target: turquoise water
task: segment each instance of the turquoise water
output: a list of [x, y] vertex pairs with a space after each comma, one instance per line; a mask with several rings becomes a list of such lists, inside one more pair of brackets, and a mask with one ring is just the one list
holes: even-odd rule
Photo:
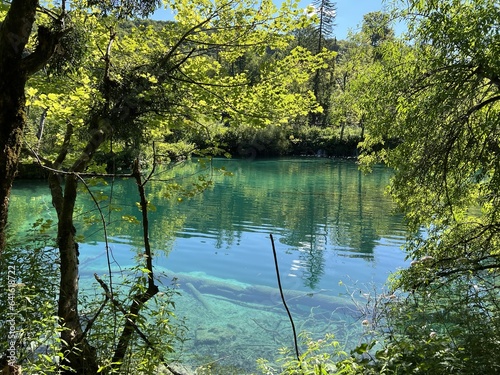
[[[341, 343], [351, 347], [359, 342], [364, 331], [361, 322], [364, 318], [352, 303], [350, 293], [361, 294], [381, 287], [390, 273], [406, 264], [401, 247], [406, 233], [401, 216], [394, 213], [394, 206], [384, 193], [391, 171], [381, 167], [368, 176], [361, 173], [353, 161], [310, 158], [269, 160], [219, 160], [203, 165], [189, 163], [156, 174], [146, 188], [154, 210], [150, 212], [150, 239], [155, 250], [155, 268], [178, 278], [181, 294], [177, 299], [176, 315], [185, 317], [189, 333], [179, 358], [195, 367], [210, 363], [222, 368], [232, 368], [228, 373], [248, 373], [254, 370], [256, 358], [262, 357], [272, 359], [278, 348], [284, 346], [291, 347], [293, 339], [289, 321], [280, 299], [270, 238], [270, 233], [274, 236], [283, 288], [298, 330], [307, 331], [318, 338], [332, 331]], [[92, 188], [102, 199], [102, 209], [107, 221], [114, 272], [133, 265], [135, 256], [141, 248], [141, 225], [127, 223], [121, 218], [140, 217], [135, 201], [139, 201], [134, 181], [118, 179]], [[90, 288], [93, 273], [106, 274], [108, 269], [102, 228], [97, 211], [89, 199], [81, 199], [77, 216], [79, 224], [78, 231], [84, 238], [80, 251], [82, 289]], [[24, 230], [35, 217], [55, 218], [46, 184], [20, 181], [16, 185], [12, 201], [10, 219], [13, 227]], [[167, 189], [174, 181], [186, 186], [208, 180], [215, 182], [203, 193], [185, 199], [178, 188]], [[232, 176], [217, 170], [222, 165]]]

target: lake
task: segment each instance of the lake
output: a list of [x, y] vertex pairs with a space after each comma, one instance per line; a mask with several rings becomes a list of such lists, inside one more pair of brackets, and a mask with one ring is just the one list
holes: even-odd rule
[[[392, 173], [385, 167], [376, 167], [371, 174], [362, 174], [354, 161], [319, 158], [289, 158], [268, 160], [215, 160], [204, 163], [188, 162], [174, 168], [160, 168], [146, 187], [150, 203], [150, 239], [156, 254], [154, 263], [157, 270], [177, 279], [181, 293], [176, 299], [176, 314], [185, 318], [189, 330], [178, 359], [196, 366], [211, 364], [230, 373], [249, 373], [255, 370], [255, 360], [261, 357], [272, 359], [279, 347], [293, 347], [293, 338], [289, 320], [280, 298], [270, 235], [274, 237], [282, 285], [297, 331], [308, 331], [316, 339], [331, 331], [348, 349], [359, 343], [366, 328], [360, 323], [363, 319], [351, 299], [351, 292], [358, 296], [382, 287], [390, 273], [407, 264], [401, 247], [406, 236], [402, 216], [394, 212], [394, 205], [384, 192]], [[134, 180], [116, 179], [91, 188], [102, 200], [102, 209], [107, 221], [114, 273], [132, 266], [136, 255], [141, 251], [141, 226], [132, 222], [141, 216], [136, 205], [138, 198]], [[105, 276], [108, 268], [103, 235], [98, 212], [90, 199], [81, 198], [76, 216], [83, 241], [80, 247], [81, 285], [83, 293], [91, 288], [94, 272]], [[56, 219], [48, 189], [43, 182], [17, 181], [11, 201], [10, 224], [22, 232], [38, 217]], [[197, 194], [196, 187], [213, 181], [203, 193]]]

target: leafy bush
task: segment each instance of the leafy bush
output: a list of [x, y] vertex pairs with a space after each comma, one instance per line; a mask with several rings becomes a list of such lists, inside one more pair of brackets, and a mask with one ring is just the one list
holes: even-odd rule
[[[52, 220], [37, 220], [32, 226], [25, 237], [5, 250], [0, 259], [0, 277], [5, 283], [4, 288], [0, 288], [0, 313], [3, 318], [0, 328], [0, 336], [8, 339], [0, 341], [0, 353], [3, 353], [2, 363], [13, 362], [21, 366], [26, 374], [55, 374], [63, 368], [64, 353], [61, 353], [61, 327], [57, 313], [57, 302], [59, 290], [59, 270], [58, 251], [52, 241], [54, 237]], [[177, 293], [171, 286], [165, 286], [155, 297], [146, 304], [136, 324], [144, 336], [135, 331], [131, 346], [127, 350], [126, 361], [120, 369], [119, 374], [128, 374], [153, 373], [161, 362], [174, 357], [174, 346], [182, 342], [185, 332], [185, 326], [182, 320], [177, 319], [174, 313], [173, 295]], [[80, 294], [79, 313], [90, 344], [96, 349], [101, 368], [111, 374], [110, 361], [125, 317], [117, 306], [108, 301], [104, 306], [104, 292], [99, 284], [95, 283], [91, 290]], [[122, 272], [131, 276], [122, 278], [118, 284], [115, 280], [113, 296], [125, 309], [130, 305], [132, 296], [142, 289], [147, 288], [146, 275], [140, 266]]]
[[60, 328], [56, 314], [58, 285], [56, 276], [58, 272], [57, 252], [51, 240], [51, 221], [38, 220], [34, 223], [20, 243], [13, 244], [5, 249], [0, 259], [0, 278], [6, 284], [0, 290], [0, 314], [3, 318], [3, 323], [0, 327], [0, 336], [9, 339], [0, 341], [0, 351], [4, 356], [3, 361], [22, 364], [27, 373], [49, 373], [55, 370], [61, 355], [58, 350]]
[[292, 127], [288, 126], [269, 126], [265, 128], [257, 128], [242, 126], [236, 128], [226, 128], [224, 132], [216, 134], [217, 143], [235, 157], [268, 157], [292, 155], [315, 156], [357, 156], [357, 145], [361, 140], [361, 129], [351, 128], [344, 133], [344, 138], [340, 141], [340, 130], [329, 127], [324, 128], [313, 126]]
[[295, 357], [295, 353], [288, 348], [283, 348], [279, 350], [280, 358], [276, 364], [272, 364], [268, 361], [263, 359], [258, 359], [258, 366], [262, 374], [271, 375], [277, 374], [286, 375], [317, 375], [334, 373], [338, 373], [339, 367], [335, 364], [341, 361], [348, 357], [347, 353], [343, 351], [339, 342], [334, 339], [334, 335], [330, 334], [325, 335], [324, 339], [313, 340], [308, 333], [302, 332], [299, 336], [301, 343], [305, 349], [298, 359]]
[[[306, 349], [298, 361], [289, 349], [281, 349], [278, 364], [272, 365], [268, 361], [260, 360], [259, 364], [262, 374], [271, 375], [309, 374], [313, 375], [332, 374], [387, 374], [461, 374], [465, 375], [484, 374], [497, 374], [500, 370], [499, 350], [500, 320], [498, 314], [494, 313], [495, 307], [493, 299], [485, 298], [485, 291], [468, 283], [456, 281], [452, 283], [429, 287], [424, 292], [416, 291], [397, 297], [393, 294], [388, 295], [370, 296], [367, 301], [366, 311], [375, 317], [372, 321], [362, 321], [367, 328], [366, 337], [367, 341], [359, 345], [348, 354], [333, 339], [333, 335], [327, 335], [324, 340], [313, 341], [307, 334], [302, 336]], [[393, 274], [393, 282], [398, 283], [400, 279]]]

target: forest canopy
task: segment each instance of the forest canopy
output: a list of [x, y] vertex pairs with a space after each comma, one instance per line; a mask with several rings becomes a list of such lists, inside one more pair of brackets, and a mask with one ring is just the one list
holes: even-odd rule
[[[0, 3], [0, 250], [3, 262], [22, 256], [40, 267], [32, 289], [23, 289], [18, 298], [43, 297], [23, 312], [31, 342], [50, 351], [51, 356], [22, 356], [22, 366], [28, 371], [69, 374], [120, 373], [125, 367], [153, 371], [180, 339], [181, 330], [172, 329], [173, 307], [166, 292], [158, 331], [149, 331], [142, 318], [160, 298], [148, 235], [148, 211], [155, 207], [147, 199], [147, 184], [158, 163], [168, 164], [194, 155], [250, 157], [288, 155], [355, 156], [366, 170], [381, 162], [395, 171], [389, 190], [412, 229], [405, 247], [411, 266], [390, 277], [390, 299], [380, 301], [380, 319], [370, 323], [376, 338], [347, 353], [310, 365], [314, 374], [325, 373], [326, 363], [337, 372], [370, 374], [423, 373], [489, 374], [499, 372], [499, 210], [500, 13], [497, 0], [396, 1], [391, 12], [373, 12], [365, 15], [359, 31], [340, 41], [335, 38], [336, 3], [316, 0], [306, 13], [295, 1], [286, 1], [278, 8], [271, 0], [163, 1], [57, 1], [14, 0]], [[76, 230], [77, 196], [90, 192], [89, 185], [116, 174], [137, 181], [137, 204], [144, 233], [143, 257], [139, 260], [126, 289], [114, 292], [111, 279], [96, 279], [105, 297], [87, 303], [79, 297], [79, 234]], [[37, 220], [28, 253], [21, 253], [17, 239], [7, 237], [9, 196], [20, 165], [32, 165], [47, 179], [56, 220], [54, 233], [47, 233], [48, 224]], [[174, 19], [165, 23], [146, 19], [161, 5], [173, 11]], [[173, 184], [169, 187], [190, 195], [201, 193], [212, 181], [200, 178], [190, 191]], [[301, 373], [301, 359], [279, 370], [285, 374]], [[392, 24], [396, 20], [407, 25], [409, 32], [396, 36]], [[21, 354], [32, 350], [22, 340], [14, 343]], [[158, 335], [169, 330], [168, 340], [161, 342]], [[103, 348], [101, 337], [112, 337]], [[84, 322], [82, 311], [91, 319]], [[36, 335], [46, 330], [47, 337]], [[151, 355], [144, 359], [141, 350]]]
[[[286, 3], [278, 10], [271, 1], [243, 1], [167, 2], [175, 14], [174, 22], [129, 24], [131, 19], [148, 15], [159, 5], [159, 1], [93, 1], [46, 3], [15, 1], [1, 7], [3, 21], [0, 30], [1, 61], [0, 144], [5, 151], [0, 158], [6, 174], [2, 174], [1, 249], [13, 258], [17, 256], [14, 243], [5, 243], [8, 199], [21, 157], [38, 165], [47, 176], [57, 223], [57, 231], [49, 241], [56, 250], [47, 257], [37, 258], [43, 270], [35, 286], [43, 296], [26, 314], [43, 311], [39, 320], [42, 327], [54, 324], [50, 317], [56, 316], [58, 330], [49, 332], [51, 353], [58, 360], [52, 363], [42, 356], [20, 355], [28, 372], [40, 368], [50, 372], [89, 374], [118, 372], [125, 368], [150, 369], [162, 362], [178, 335], [165, 317], [161, 324], [162, 330], [153, 333], [141, 316], [153, 303], [157, 317], [171, 314], [170, 292], [161, 294], [166, 302], [158, 305], [159, 281], [153, 269], [147, 213], [153, 207], [146, 199], [146, 185], [152, 173], [145, 176], [140, 168], [185, 158], [194, 153], [201, 155], [218, 155], [226, 151], [213, 135], [242, 123], [252, 128], [289, 124], [298, 118], [321, 110], [308, 86], [309, 77], [335, 53], [325, 50], [315, 54], [300, 46], [291, 46], [291, 31], [315, 21], [303, 15], [295, 3]], [[97, 177], [117, 173], [123, 166], [125, 177], [135, 179], [144, 234], [144, 256], [133, 271], [129, 286], [124, 288], [124, 301], [116, 298], [111, 271], [105, 281], [96, 276], [96, 280], [105, 293], [105, 301], [82, 302], [79, 296], [79, 238], [75, 225], [79, 186], [88, 187]], [[199, 145], [184, 139], [169, 140], [175, 131], [203, 137], [203, 144]], [[26, 339], [16, 342], [18, 353], [29, 353], [33, 346]], [[252, 74], [237, 64], [248, 55], [255, 65]], [[186, 195], [203, 190], [211, 181], [198, 181]], [[46, 346], [31, 325], [27, 327], [36, 345]], [[146, 361], [137, 354], [136, 342], [151, 354]], [[93, 311], [94, 317], [87, 321], [82, 319], [81, 311]], [[114, 323], [103, 330], [98, 329], [111, 316]], [[52, 259], [57, 259], [59, 266], [53, 276]], [[40, 223], [35, 226], [44, 232], [49, 225]], [[161, 332], [170, 338], [156, 343]], [[38, 250], [48, 245], [34, 241]], [[93, 196], [98, 208], [100, 198]], [[107, 334], [113, 335], [111, 340], [104, 340]], [[26, 287], [27, 298], [33, 291]]]

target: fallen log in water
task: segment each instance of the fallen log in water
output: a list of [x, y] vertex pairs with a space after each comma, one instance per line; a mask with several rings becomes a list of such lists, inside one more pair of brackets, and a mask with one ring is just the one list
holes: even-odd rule
[[207, 302], [203, 296], [196, 288], [193, 284], [188, 282], [185, 285], [188, 289], [195, 297], [205, 308], [210, 314], [212, 311], [210, 304]]
[[[169, 278], [175, 278], [178, 285], [183, 289], [189, 291], [210, 311], [210, 307], [207, 308], [208, 304], [205, 299], [201, 294], [211, 294], [217, 296], [223, 296], [228, 299], [248, 303], [254, 303], [273, 306], [282, 305], [279, 290], [280, 289], [264, 285], [255, 285], [238, 282], [234, 280], [227, 280], [189, 273], [177, 273], [167, 270], [165, 271]], [[307, 292], [289, 289], [284, 289], [283, 292], [288, 305], [302, 305], [310, 307], [319, 307], [323, 310], [342, 313], [352, 316], [359, 314], [354, 304], [350, 301], [343, 298], [322, 294], [319, 292]]]

